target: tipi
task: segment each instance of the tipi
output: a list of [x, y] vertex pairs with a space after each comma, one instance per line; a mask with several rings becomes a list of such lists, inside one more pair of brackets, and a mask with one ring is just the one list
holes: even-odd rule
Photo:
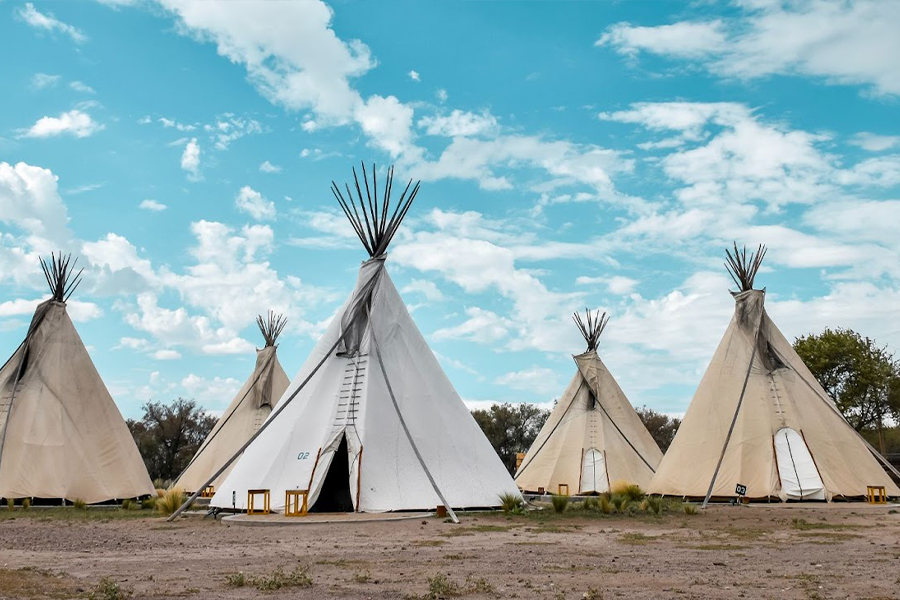
[[732, 293], [736, 303], [734, 316], [696, 392], [681, 425], [650, 486], [650, 493], [710, 499], [736, 497], [738, 485], [746, 487], [745, 496], [751, 499], [824, 500], [865, 496], [868, 486], [884, 486], [889, 496], [900, 496], [900, 490], [877, 462], [884, 459], [853, 429], [769, 317], [764, 307], [765, 290], [753, 289], [754, 280], [766, 251], [763, 246], [749, 256], [745, 248], [740, 252], [735, 244], [733, 253], [727, 252], [727, 268], [740, 291]]
[[81, 500], [92, 503], [154, 494], [154, 488], [131, 434], [94, 365], [66, 310], [66, 302], [80, 282], [81, 271], [73, 273], [75, 264], [70, 257], [53, 256], [48, 265], [42, 258], [41, 265], [53, 296], [38, 305], [24, 341], [0, 370], [0, 497]]
[[[192, 492], [199, 490], [215, 471], [231, 457], [260, 427], [276, 405], [290, 382], [278, 359], [276, 342], [286, 323], [286, 319], [269, 311], [266, 320], [261, 315], [256, 320], [265, 341], [263, 349], [257, 351], [255, 369], [233, 399], [183, 472], [172, 487]], [[215, 489], [230, 471], [226, 470], [209, 484]]]
[[388, 170], [380, 200], [374, 166], [371, 185], [363, 165], [363, 189], [354, 168], [356, 199], [346, 185], [347, 200], [335, 183], [331, 189], [370, 257], [360, 268], [355, 290], [344, 304], [256, 438], [251, 442], [210, 503], [214, 507], [244, 509], [249, 489], [270, 489], [271, 509], [278, 511], [284, 508], [286, 490], [307, 489], [309, 510], [379, 512], [447, 507], [455, 520], [452, 507], [497, 507], [501, 493], [519, 494], [514, 482], [453, 387], [410, 316], [385, 267], [387, 248], [420, 188], [410, 181], [395, 207], [390, 204], [394, 169]]
[[592, 314], [588, 309], [585, 321], [576, 313], [574, 318], [587, 344], [586, 352], [574, 357], [577, 372], [521, 463], [515, 478], [518, 488], [530, 492], [596, 494], [607, 492], [618, 482], [634, 483], [644, 487], [648, 485], [663, 454], [613, 377], [597, 354], [597, 342], [608, 321], [607, 315]]

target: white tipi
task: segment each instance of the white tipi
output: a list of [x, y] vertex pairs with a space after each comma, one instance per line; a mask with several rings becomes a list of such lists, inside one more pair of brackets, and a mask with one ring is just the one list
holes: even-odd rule
[[632, 483], [647, 487], [663, 454], [613, 377], [597, 354], [597, 342], [608, 321], [605, 313], [599, 317], [587, 310], [586, 321], [576, 313], [574, 318], [587, 343], [587, 351], [574, 357], [577, 372], [521, 463], [515, 478], [518, 488], [528, 492], [595, 494], [607, 492], [618, 482]]
[[755, 254], [739, 251], [735, 243], [734, 254], [727, 252], [727, 268], [741, 291], [733, 294], [736, 303], [734, 316], [696, 392], [683, 421], [650, 486], [650, 493], [710, 499], [736, 497], [738, 484], [746, 488], [746, 497], [753, 499], [824, 500], [865, 496], [868, 486], [884, 486], [889, 496], [900, 496], [900, 491], [877, 461], [898, 473], [853, 429], [766, 313], [764, 306], [765, 290], [753, 290], [754, 279], [766, 251], [762, 245]]
[[81, 271], [73, 275], [75, 263], [61, 255], [41, 265], [53, 296], [38, 305], [24, 341], [0, 370], [0, 497], [79, 500], [91, 503], [149, 495], [155, 492], [133, 438], [94, 365], [66, 310], [66, 301], [80, 282]]
[[279, 405], [210, 501], [213, 507], [244, 509], [249, 489], [270, 489], [272, 510], [283, 510], [286, 490], [309, 489], [308, 504], [311, 511], [350, 511], [377, 512], [448, 507], [475, 507], [497, 506], [500, 494], [519, 494], [514, 482], [453, 387], [410, 316], [385, 268], [386, 250], [420, 187], [409, 182], [392, 213], [390, 199], [394, 169], [388, 169], [383, 195], [379, 200], [374, 167], [371, 185], [363, 165], [364, 197], [354, 169], [357, 198], [345, 199], [335, 184], [332, 190], [371, 258], [360, 267], [356, 287], [292, 382]]
[[[257, 322], [265, 341], [264, 349], [257, 350], [255, 369], [233, 399], [183, 472], [172, 486], [192, 493], [199, 490], [209, 479], [260, 427], [279, 401], [290, 382], [278, 359], [276, 342], [286, 323], [284, 317], [269, 311], [266, 319], [259, 315]], [[215, 488], [225, 479], [230, 470], [227, 470], [207, 484]]]

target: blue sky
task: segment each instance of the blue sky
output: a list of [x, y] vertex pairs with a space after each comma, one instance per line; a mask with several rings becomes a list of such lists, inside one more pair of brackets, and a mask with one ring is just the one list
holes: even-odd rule
[[760, 284], [768, 288], [768, 311], [789, 338], [829, 327], [851, 327], [895, 349], [900, 345], [900, 121], [899, 4], [895, 2], [511, 3], [215, 2], [109, 0], [94, 3], [0, 3], [0, 47], [4, 88], [0, 121], [0, 354], [9, 355], [21, 340], [35, 304], [47, 295], [36, 257], [57, 249], [79, 255], [86, 273], [69, 311], [123, 414], [133, 418], [147, 399], [195, 398], [210, 410], [221, 410], [253, 368], [256, 314], [274, 307], [290, 318], [278, 352], [287, 373], [294, 374], [351, 288], [364, 253], [329, 192], [330, 180], [345, 182], [358, 161], [396, 166], [397, 177], [422, 179], [422, 189], [389, 255], [389, 270], [413, 315], [462, 397], [473, 407], [496, 401], [550, 403], [575, 372], [570, 356], [584, 349], [570, 312], [588, 305], [611, 313], [600, 353], [633, 403], [682, 414], [733, 311], [722, 255], [730, 241], [770, 246]]

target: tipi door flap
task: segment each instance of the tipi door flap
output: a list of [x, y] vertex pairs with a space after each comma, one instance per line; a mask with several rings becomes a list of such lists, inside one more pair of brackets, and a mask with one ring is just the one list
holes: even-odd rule
[[360, 454], [361, 446], [355, 430], [349, 427], [335, 431], [321, 449], [312, 474], [308, 497], [308, 506], [312, 507], [318, 498], [332, 462], [344, 436], [346, 435], [349, 469], [349, 476], [350, 496], [354, 503], [354, 508], [358, 507], [359, 469], [358, 458]]
[[788, 499], [811, 500], [826, 500], [825, 489], [817, 468], [803, 437], [793, 429], [785, 427], [779, 430], [774, 437], [778, 473], [780, 478], [782, 498]]
[[590, 492], [602, 493], [608, 491], [607, 476], [605, 458], [602, 452], [595, 448], [590, 448], [584, 452], [584, 457], [582, 463], [581, 483], [579, 493], [592, 493]]

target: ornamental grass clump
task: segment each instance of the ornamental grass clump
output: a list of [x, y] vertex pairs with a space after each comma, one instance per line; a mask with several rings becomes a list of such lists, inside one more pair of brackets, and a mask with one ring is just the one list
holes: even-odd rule
[[569, 496], [563, 495], [558, 495], [556, 494], [551, 497], [551, 502], [554, 512], [559, 513], [563, 513], [566, 509], [569, 503]]

